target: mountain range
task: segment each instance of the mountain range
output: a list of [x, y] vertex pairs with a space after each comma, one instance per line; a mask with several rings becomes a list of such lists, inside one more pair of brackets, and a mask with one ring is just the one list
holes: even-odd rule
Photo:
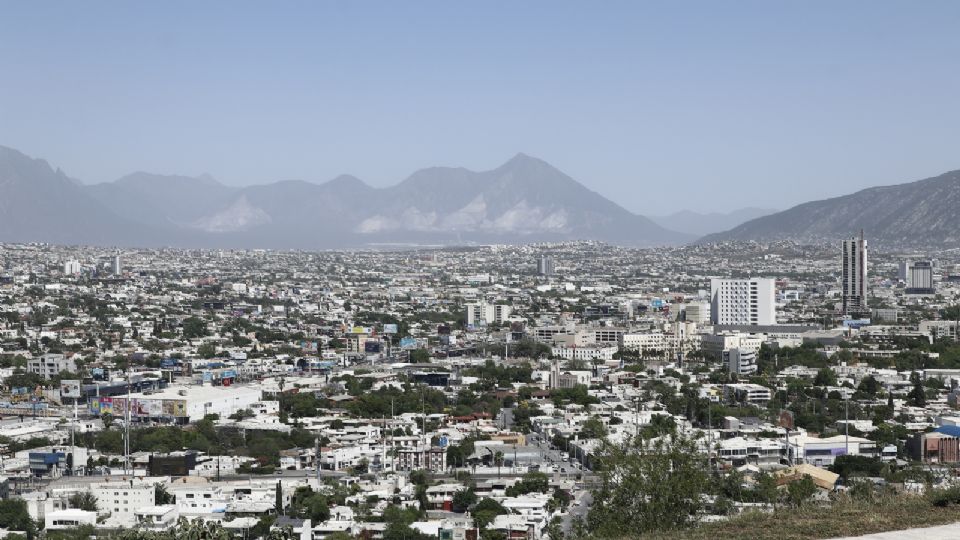
[[52, 168], [46, 161], [32, 158], [10, 148], [0, 147], [0, 241], [98, 245], [300, 249], [321, 249], [393, 244], [519, 243], [572, 240], [598, 240], [626, 246], [674, 245], [691, 241], [695, 236], [670, 230], [599, 195], [540, 159], [520, 153], [496, 169], [476, 172], [461, 168], [436, 167], [419, 170], [395, 186], [377, 189], [347, 174], [322, 183], [292, 180], [245, 187], [227, 186], [210, 177], [164, 176], [139, 171], [112, 182], [85, 185]]
[[748, 207], [724, 213], [720, 212], [700, 213], [688, 210], [682, 210], [665, 216], [650, 216], [651, 220], [665, 228], [700, 237], [709, 234], [728, 230], [750, 220], [777, 212], [778, 210]]
[[813, 242], [850, 237], [864, 229], [867, 238], [879, 246], [890, 248], [945, 248], [960, 247], [960, 171], [951, 171], [932, 178], [896, 185], [868, 188], [849, 195], [801, 204], [790, 209], [753, 219], [724, 232], [708, 235], [700, 239], [697, 243], [710, 243], [735, 240], [754, 240], [758, 241], [791, 240], [802, 242]]

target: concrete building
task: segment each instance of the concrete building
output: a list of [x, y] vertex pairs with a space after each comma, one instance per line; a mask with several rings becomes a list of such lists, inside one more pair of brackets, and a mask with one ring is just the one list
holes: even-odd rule
[[546, 255], [542, 255], [538, 258], [537, 265], [537, 273], [542, 276], [550, 276], [554, 275], [555, 271], [554, 261], [552, 257]]
[[77, 368], [73, 359], [62, 354], [54, 354], [45, 354], [39, 357], [29, 359], [27, 362], [27, 371], [41, 376], [46, 379], [53, 377], [64, 371], [69, 372], [76, 372]]
[[714, 324], [737, 325], [769, 325], [776, 324], [775, 289], [774, 279], [764, 278], [736, 279], [719, 279], [713, 278], [711, 282], [711, 320]]
[[684, 319], [686, 322], [690, 322], [698, 324], [708, 324], [711, 320], [711, 307], [709, 303], [703, 302], [693, 302], [686, 304], [684, 311]]
[[81, 266], [79, 261], [74, 260], [70, 260], [64, 263], [63, 272], [66, 275], [75, 275], [80, 274], [81, 270]]
[[97, 499], [98, 513], [102, 516], [108, 516], [106, 523], [121, 526], [129, 526], [137, 521], [136, 511], [142, 508], [154, 506], [155, 502], [155, 493], [154, 484], [131, 479], [114, 482], [105, 482], [91, 486], [91, 492]]
[[858, 315], [868, 311], [867, 298], [867, 243], [861, 230], [859, 238], [856, 237], [842, 241], [841, 267], [842, 301], [843, 315]]
[[113, 257], [111, 267], [111, 271], [113, 275], [118, 276], [122, 274], [122, 264], [121, 257], [118, 253]]
[[512, 312], [511, 306], [504, 304], [493, 304], [481, 301], [481, 302], [470, 303], [466, 305], [466, 318], [467, 325], [478, 326], [483, 326], [492, 323], [502, 323], [508, 319]]
[[758, 368], [757, 363], [757, 351], [748, 349], [733, 348], [723, 352], [723, 360], [729, 372], [738, 375], [752, 375], [756, 373]]
[[906, 294], [919, 295], [931, 295], [935, 294], [933, 275], [933, 264], [929, 261], [917, 261], [908, 263], [905, 282], [906, 286], [905, 290]]

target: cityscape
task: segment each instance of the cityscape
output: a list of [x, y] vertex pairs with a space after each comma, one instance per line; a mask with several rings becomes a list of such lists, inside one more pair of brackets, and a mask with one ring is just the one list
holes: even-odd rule
[[0, 4], [0, 501], [0, 540], [960, 540], [960, 106], [960, 3], [943, 1], [636, 2], [248, 1], [88, 2], [3, 0]]

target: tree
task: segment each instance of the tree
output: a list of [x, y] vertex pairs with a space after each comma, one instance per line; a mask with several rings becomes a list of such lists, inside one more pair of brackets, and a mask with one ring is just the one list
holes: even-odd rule
[[452, 501], [452, 508], [454, 512], [461, 513], [465, 512], [473, 505], [477, 502], [477, 497], [471, 488], [455, 492]]
[[920, 407], [924, 407], [926, 403], [926, 394], [920, 378], [916, 372], [911, 375], [911, 380], [914, 384], [913, 388], [908, 395], [908, 399], [913, 406]]
[[594, 416], [588, 419], [582, 424], [580, 432], [581, 437], [587, 439], [601, 439], [607, 436], [607, 428], [598, 417]]
[[484, 498], [472, 509], [472, 514], [476, 528], [485, 529], [494, 519], [498, 515], [506, 514], [507, 510], [498, 502], [489, 498]]
[[429, 352], [425, 349], [415, 349], [409, 352], [409, 361], [412, 363], [430, 363], [430, 356]]
[[214, 358], [216, 355], [216, 347], [211, 343], [203, 343], [197, 348], [197, 353], [201, 358], [206, 359]]
[[709, 481], [706, 458], [698, 449], [693, 440], [678, 436], [670, 440], [663, 438], [645, 442], [636, 436], [623, 444], [603, 443], [596, 456], [595, 468], [599, 476], [600, 486], [593, 491], [594, 502], [587, 516], [587, 526], [591, 534], [600, 537], [634, 537], [639, 533], [680, 529], [692, 525], [703, 506], [701, 495], [706, 492]]
[[819, 370], [814, 380], [814, 386], [837, 386], [837, 381], [836, 375], [829, 367], [824, 367]]
[[207, 326], [205, 321], [197, 317], [189, 317], [183, 321], [183, 336], [188, 339], [200, 338], [208, 335]]
[[504, 454], [500, 451], [496, 451], [494, 455], [494, 461], [498, 468], [498, 479], [501, 473], [500, 469], [503, 463], [504, 459]]
[[97, 498], [92, 493], [88, 491], [76, 493], [67, 498], [71, 507], [77, 509], [94, 512], [98, 511]]
[[26, 531], [28, 538], [32, 538], [36, 530], [35, 525], [30, 516], [28, 511], [26, 502], [22, 499], [6, 499], [0, 501], [0, 527], [16, 531]]
[[791, 482], [788, 486], [787, 491], [787, 500], [792, 506], [799, 507], [814, 496], [817, 490], [817, 486], [809, 475], [805, 475], [802, 479]]

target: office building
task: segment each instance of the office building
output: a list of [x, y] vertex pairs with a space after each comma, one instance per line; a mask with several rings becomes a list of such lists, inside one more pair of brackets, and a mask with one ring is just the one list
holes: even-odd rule
[[710, 304], [703, 302], [694, 302], [686, 304], [684, 311], [684, 320], [687, 322], [692, 322], [698, 324], [706, 324], [710, 322], [711, 318], [711, 313]]
[[79, 261], [73, 260], [69, 260], [64, 264], [63, 271], [64, 275], [76, 275], [80, 274], [81, 270], [81, 266]]
[[866, 281], [867, 269], [867, 244], [861, 231], [859, 238], [856, 237], [842, 241], [841, 275], [842, 285], [842, 309], [844, 315], [859, 315], [864, 313], [868, 310], [867, 301], [867, 285]]
[[925, 295], [933, 295], [935, 292], [933, 281], [933, 264], [929, 261], [916, 261], [907, 263], [905, 285], [906, 283], [906, 294]]
[[122, 271], [122, 265], [121, 258], [119, 254], [118, 254], [113, 257], [111, 271], [113, 275], [117, 276], [121, 275]]
[[723, 352], [723, 360], [728, 369], [729, 373], [740, 375], [752, 375], [756, 373], [758, 368], [757, 363], [757, 351], [750, 349], [733, 348]]
[[502, 323], [508, 319], [512, 312], [511, 306], [504, 304], [492, 304], [483, 301], [466, 304], [466, 321], [468, 326], [482, 326], [493, 323]]
[[554, 275], [555, 271], [554, 266], [554, 261], [552, 257], [545, 255], [541, 255], [537, 262], [537, 273], [542, 276], [550, 276]]
[[713, 278], [711, 282], [711, 320], [713, 324], [730, 325], [771, 325], [776, 324], [775, 308], [775, 285], [773, 279], [765, 278], [735, 279], [719, 279]]

